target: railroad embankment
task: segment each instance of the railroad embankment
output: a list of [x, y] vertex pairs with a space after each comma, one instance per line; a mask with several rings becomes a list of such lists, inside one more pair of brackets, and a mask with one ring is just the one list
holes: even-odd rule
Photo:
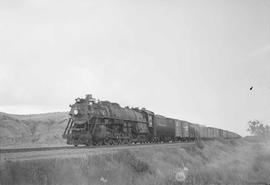
[[137, 185], [150, 184], [165, 184], [169, 185], [174, 184], [235, 184], [239, 185], [244, 184], [249, 184], [270, 183], [270, 149], [269, 142], [263, 142], [259, 140], [248, 139], [242, 139], [231, 141], [210, 141], [197, 145], [181, 147], [153, 147], [149, 148], [119, 150], [118, 152], [68, 158], [55, 158], [33, 160], [15, 161], [7, 161], [0, 165], [0, 185], [15, 185], [19, 184], [26, 185], [40, 185], [48, 184], [55, 185], [99, 185], [103, 184], [114, 185], [139, 184]]

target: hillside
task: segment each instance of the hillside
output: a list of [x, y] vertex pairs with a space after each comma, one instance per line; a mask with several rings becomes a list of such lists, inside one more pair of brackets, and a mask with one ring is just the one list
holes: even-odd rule
[[67, 125], [68, 116], [68, 112], [60, 112], [39, 114], [27, 115], [18, 115], [3, 113], [0, 112], [0, 147], [19, 146], [33, 146], [48, 145], [63, 144], [66, 142], [62, 139], [62, 135], [66, 125]]

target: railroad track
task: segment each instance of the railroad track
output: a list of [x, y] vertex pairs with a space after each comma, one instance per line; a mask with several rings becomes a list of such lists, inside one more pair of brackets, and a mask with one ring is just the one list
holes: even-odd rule
[[43, 147], [27, 148], [14, 148], [4, 149], [0, 149], [0, 153], [11, 153], [26, 152], [41, 151], [56, 150], [60, 150], [65, 149], [72, 148], [72, 146], [59, 146], [57, 147]]
[[110, 145], [92, 146], [76, 146], [78, 147], [70, 146], [66, 146], [48, 147], [44, 147], [26, 148], [16, 148], [0, 149], [0, 154], [16, 153], [27, 152], [44, 151], [63, 150], [72, 150], [89, 149], [93, 149], [106, 148], [110, 149], [117, 148], [136, 147], [144, 146], [147, 145], [151, 146], [166, 145], [174, 145], [178, 144], [187, 145], [194, 144], [194, 142], [172, 142], [170, 143], [152, 143], [134, 144], [128, 144], [114, 145]]

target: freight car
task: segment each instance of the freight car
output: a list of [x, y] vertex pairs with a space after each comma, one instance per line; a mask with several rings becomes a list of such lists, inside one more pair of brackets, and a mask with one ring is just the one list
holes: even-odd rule
[[64, 132], [63, 137], [67, 139], [67, 144], [74, 145], [76, 146], [81, 144], [86, 145], [111, 145], [132, 143], [157, 142], [193, 141], [198, 139], [231, 138], [237, 138], [241, 136], [232, 132], [210, 127], [206, 127], [198, 124], [193, 124], [187, 121], [174, 119], [155, 114], [149, 110], [136, 108], [122, 107], [119, 104], [106, 101], [97, 101], [90, 95], [86, 95], [86, 98], [77, 98], [74, 104], [70, 105], [69, 120]]

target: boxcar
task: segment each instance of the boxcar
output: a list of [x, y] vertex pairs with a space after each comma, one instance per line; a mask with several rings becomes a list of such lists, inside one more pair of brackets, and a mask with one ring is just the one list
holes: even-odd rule
[[173, 119], [170, 119], [163, 116], [157, 115], [155, 115], [154, 120], [154, 130], [155, 136], [162, 137], [162, 136], [173, 137], [175, 136], [175, 123]]
[[190, 123], [186, 121], [182, 120], [180, 120], [182, 125], [182, 132], [183, 134], [182, 135], [183, 139], [186, 139], [190, 137], [190, 131], [189, 133], [190, 128], [188, 127], [190, 127]]
[[213, 128], [214, 130], [214, 137], [217, 138], [219, 137], [219, 130], [217, 128]]
[[227, 139], [225, 138], [228, 138], [228, 132], [226, 130], [222, 130], [223, 136], [222, 134], [223, 138]]
[[184, 137], [184, 133], [183, 126], [180, 120], [175, 119], [174, 122], [175, 120], [175, 137], [179, 138], [183, 138]]
[[189, 128], [189, 138], [192, 139], [196, 139], [194, 138], [198, 137], [199, 133], [196, 127], [197, 127], [197, 126], [193, 124], [188, 122]]
[[203, 139], [207, 139], [209, 137], [208, 128], [204, 126], [200, 125], [199, 124], [199, 129], [200, 137]]
[[214, 138], [214, 135], [213, 128], [207, 127], [207, 134], [208, 132], [207, 136], [208, 134], [208, 139], [210, 139]]

